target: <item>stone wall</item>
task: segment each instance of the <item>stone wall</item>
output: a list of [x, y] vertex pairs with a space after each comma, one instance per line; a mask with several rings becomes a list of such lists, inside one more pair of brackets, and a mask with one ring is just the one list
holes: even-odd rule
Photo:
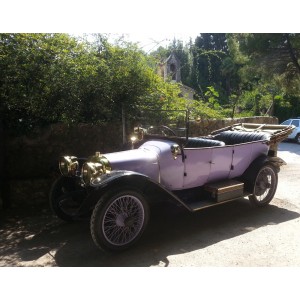
[[81, 124], [77, 126], [69, 127], [63, 124], [56, 124], [42, 129], [36, 130], [29, 135], [18, 137], [5, 137], [4, 162], [2, 168], [1, 173], [6, 175], [3, 177], [2, 200], [0, 198], [0, 207], [5, 206], [29, 204], [32, 205], [47, 201], [49, 190], [52, 183], [59, 173], [58, 168], [58, 157], [65, 155], [72, 155], [80, 157], [87, 157], [93, 154], [95, 151], [106, 152], [116, 151], [122, 147], [122, 128], [120, 124], [113, 124], [108, 126]]
[[[96, 151], [104, 153], [122, 150], [122, 128], [121, 124], [112, 124], [108, 126], [81, 124], [77, 126], [71, 127], [61, 124], [56, 124], [49, 127], [37, 130], [30, 135], [12, 138], [4, 136], [5, 140], [5, 145], [2, 151], [2, 170], [0, 170], [2, 175], [2, 188], [0, 200], [0, 209], [3, 206], [25, 206], [38, 204], [48, 201], [48, 194], [52, 183], [58, 175], [58, 158], [63, 155], [74, 155], [78, 157], [87, 157], [91, 155]], [[190, 132], [191, 136], [198, 136], [205, 135], [217, 129], [241, 122], [278, 124], [277, 118], [265, 117], [258, 117], [254, 118], [217, 120], [203, 120], [191, 123], [190, 128]]]

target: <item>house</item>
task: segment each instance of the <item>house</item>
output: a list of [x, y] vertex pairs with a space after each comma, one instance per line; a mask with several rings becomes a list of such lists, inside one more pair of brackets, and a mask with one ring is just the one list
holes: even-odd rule
[[181, 63], [176, 54], [172, 51], [170, 55], [166, 60], [159, 64], [158, 71], [159, 75], [163, 77], [165, 81], [170, 81], [176, 83], [178, 83], [180, 88], [181, 92], [179, 96], [192, 100], [194, 99], [195, 90], [181, 83]]

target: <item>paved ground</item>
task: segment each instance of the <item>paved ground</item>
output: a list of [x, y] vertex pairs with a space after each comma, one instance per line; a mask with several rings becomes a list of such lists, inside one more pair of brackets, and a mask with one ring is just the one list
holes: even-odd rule
[[94, 245], [89, 232], [89, 223], [85, 221], [69, 224], [59, 220], [52, 216], [47, 206], [24, 211], [11, 211], [1, 212], [0, 231], [0, 266], [123, 266], [158, 266], [162, 267], [173, 266], [289, 266], [300, 266], [300, 194], [299, 190], [300, 174], [300, 145], [289, 143], [281, 143], [278, 155], [289, 163], [280, 171], [278, 191], [270, 205], [262, 209], [252, 208], [246, 199], [211, 208], [192, 214], [177, 208], [164, 205], [154, 211], [148, 228], [141, 240], [135, 247], [123, 253], [116, 255], [102, 254]]

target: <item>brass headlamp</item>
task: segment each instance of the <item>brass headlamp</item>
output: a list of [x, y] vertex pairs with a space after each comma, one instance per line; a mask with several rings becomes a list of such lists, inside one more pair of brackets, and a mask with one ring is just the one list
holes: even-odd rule
[[100, 152], [96, 152], [95, 156], [90, 157], [88, 161], [83, 164], [82, 169], [82, 178], [85, 183], [85, 184], [89, 184], [91, 180], [96, 178], [104, 174], [110, 173], [111, 169], [110, 163], [109, 162], [105, 156], [100, 155]]
[[63, 176], [75, 176], [77, 171], [78, 171], [78, 167], [79, 165], [77, 157], [73, 156], [61, 156], [59, 162], [59, 167], [60, 171]]

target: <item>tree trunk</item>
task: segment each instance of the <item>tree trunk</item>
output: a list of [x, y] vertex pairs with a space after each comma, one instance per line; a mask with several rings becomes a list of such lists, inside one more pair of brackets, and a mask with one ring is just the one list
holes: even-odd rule
[[5, 154], [5, 140], [4, 127], [2, 122], [0, 119], [0, 208], [1, 210], [1, 205], [5, 210], [5, 208], [9, 208], [11, 203], [10, 204], [9, 195], [9, 190], [7, 182], [5, 180], [5, 173], [6, 175], [5, 168], [5, 158], [4, 160]]

